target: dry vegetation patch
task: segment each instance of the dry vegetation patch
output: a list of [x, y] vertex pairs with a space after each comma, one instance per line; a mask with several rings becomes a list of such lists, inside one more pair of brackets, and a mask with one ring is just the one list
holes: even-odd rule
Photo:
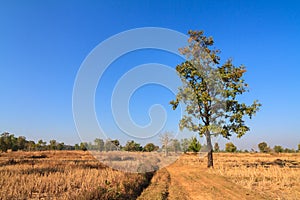
[[127, 173], [114, 170], [105, 166], [86, 152], [73, 152], [58, 151], [56, 152], [18, 152], [4, 153], [0, 154], [0, 199], [105, 199], [135, 199], [148, 184], [152, 176], [152, 173]]
[[167, 157], [164, 152], [134, 152], [118, 151], [104, 152], [90, 151], [93, 156], [99, 160], [104, 164], [115, 169], [123, 171], [132, 172], [138, 172], [140, 173], [157, 171], [157, 170], [165, 167], [175, 162], [179, 157], [182, 153], [178, 153], [170, 152]]
[[210, 169], [209, 173], [221, 175], [238, 184], [248, 189], [254, 190], [258, 193], [269, 196], [273, 199], [300, 199], [300, 154], [258, 154], [260, 153], [252, 154], [234, 154], [220, 153], [215, 155], [215, 165], [214, 169]]
[[165, 200], [168, 198], [170, 181], [170, 175], [166, 168], [162, 168], [154, 174], [154, 175], [149, 186], [143, 192], [138, 198], [138, 200]]

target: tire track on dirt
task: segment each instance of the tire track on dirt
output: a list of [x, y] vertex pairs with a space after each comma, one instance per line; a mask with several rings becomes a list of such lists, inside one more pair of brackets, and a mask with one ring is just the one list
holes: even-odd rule
[[169, 191], [170, 183], [171, 181], [169, 172], [165, 169], [167, 168], [163, 168], [161, 169], [155, 173], [151, 180], [150, 184], [142, 193], [137, 199], [140, 200], [167, 200], [169, 195]]
[[246, 189], [220, 176], [208, 173], [208, 170], [203, 162], [200, 162], [198, 157], [184, 156], [171, 165], [156, 172], [151, 181], [150, 185], [146, 188], [138, 199], [139, 200], [210, 200], [229, 200], [227, 199], [236, 200], [246, 199], [250, 200], [254, 199], [258, 200], [263, 199], [268, 199], [268, 198]]

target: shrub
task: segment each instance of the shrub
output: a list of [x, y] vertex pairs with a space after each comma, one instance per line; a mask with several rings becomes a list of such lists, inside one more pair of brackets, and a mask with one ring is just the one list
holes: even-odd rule
[[232, 142], [228, 142], [230, 143], [226, 143], [225, 151], [228, 152], [236, 152], [237, 148]]

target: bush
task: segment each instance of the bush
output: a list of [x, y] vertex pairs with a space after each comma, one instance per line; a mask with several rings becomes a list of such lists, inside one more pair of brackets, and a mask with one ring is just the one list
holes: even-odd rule
[[262, 142], [258, 144], [258, 149], [259, 147], [260, 152], [265, 153], [267, 153], [271, 151], [270, 146], [269, 148], [266, 142]]
[[285, 150], [281, 147], [283, 146], [279, 146], [275, 145], [274, 148], [273, 148], [276, 153], [280, 153], [284, 151]]
[[201, 144], [200, 143], [197, 139], [196, 137], [192, 137], [191, 141], [189, 145], [188, 150], [194, 152], [199, 152], [201, 148]]
[[228, 152], [236, 152], [237, 148], [231, 141], [230, 143], [226, 143], [225, 151]]

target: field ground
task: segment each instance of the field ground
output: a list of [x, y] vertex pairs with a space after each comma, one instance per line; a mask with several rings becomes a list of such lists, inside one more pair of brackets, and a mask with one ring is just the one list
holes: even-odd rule
[[238, 153], [234, 154], [224, 153], [214, 153], [215, 165], [213, 169], [206, 169], [206, 158], [200, 158], [195, 154], [184, 154], [174, 163], [153, 173], [128, 173], [111, 169], [102, 164], [87, 152], [77, 151], [45, 151], [43, 152], [13, 152], [0, 154], [0, 199], [124, 199], [154, 200], [159, 199], [239, 199], [300, 199], [300, 154], [262, 154]]
[[[145, 190], [139, 198], [142, 199], [152, 199], [147, 197], [153, 196], [159, 191], [157, 188], [161, 188], [161, 195], [159, 199], [239, 199], [300, 199], [300, 154], [276, 154], [272, 155], [268, 154], [248, 154], [244, 153], [240, 154], [219, 153], [215, 154], [215, 165], [214, 169], [206, 169], [206, 159], [200, 158], [196, 155], [184, 155], [177, 161], [160, 172], [164, 171], [164, 180], [167, 180], [167, 184], [157, 184], [156, 175], [152, 178], [153, 183]], [[152, 186], [152, 184], [156, 185], [156, 188]], [[167, 198], [164, 197], [167, 192]]]

